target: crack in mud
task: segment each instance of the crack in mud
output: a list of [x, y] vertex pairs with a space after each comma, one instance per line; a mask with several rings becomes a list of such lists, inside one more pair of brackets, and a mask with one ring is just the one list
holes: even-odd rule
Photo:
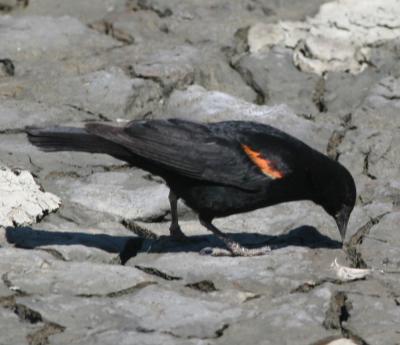
[[9, 129], [5, 128], [7, 129], [0, 129], [0, 134], [22, 134], [26, 132], [25, 128], [7, 128]]
[[[15, 75], [15, 66], [12, 60], [8, 58], [4, 58], [6, 59], [0, 59], [0, 64], [3, 64], [2, 69], [6, 75], [11, 77]], [[1, 10], [1, 3], [0, 5], [0, 12]]]
[[8, 273], [4, 273], [1, 278], [4, 284], [7, 288], [11, 290], [13, 286], [13, 285], [9, 279], [8, 278]]
[[51, 342], [49, 342], [49, 337], [63, 332], [67, 328], [56, 323], [50, 322], [46, 322], [43, 327], [42, 327], [36, 331], [29, 334], [26, 337], [29, 345], [47, 345]]
[[248, 86], [255, 92], [256, 96], [254, 103], [258, 105], [265, 105], [269, 97], [261, 88], [254, 79], [252, 73], [248, 70], [239, 65], [240, 60], [236, 61], [238, 62], [233, 62], [233, 61], [229, 64], [232, 69], [236, 71], [245, 83]]
[[383, 95], [381, 93], [380, 97], [381, 96], [387, 100], [391, 100], [389, 101], [396, 100], [400, 100], [400, 95], [391, 95], [393, 96]]
[[5, 297], [0, 298], [0, 306], [1, 306], [14, 312], [18, 317], [20, 321], [24, 322], [28, 322], [32, 324], [35, 324], [43, 321], [42, 315], [38, 312], [22, 304], [16, 302], [16, 295]]
[[323, 322], [323, 325], [327, 330], [332, 329], [338, 329], [342, 330], [342, 323], [347, 321], [350, 317], [350, 310], [352, 309], [352, 305], [347, 296], [345, 292], [341, 291], [336, 291], [331, 297], [330, 303]]
[[208, 293], [218, 291], [213, 282], [209, 280], [204, 280], [193, 283], [187, 284], [184, 286], [201, 292]]
[[27, 322], [31, 324], [45, 323], [40, 329], [28, 334], [26, 338], [29, 345], [45, 345], [49, 344], [48, 338], [52, 335], [58, 334], [63, 332], [66, 328], [63, 326], [56, 323], [45, 320], [39, 312], [32, 309], [23, 304], [17, 303], [16, 299], [17, 293], [16, 295], [5, 297], [0, 297], [0, 306], [1, 306], [14, 312], [18, 317], [21, 322]]
[[14, 9], [13, 6], [6, 4], [0, 3], [0, 12], [7, 13], [11, 12]]
[[184, 336], [177, 334], [172, 331], [164, 331], [160, 332], [160, 333], [169, 335], [175, 337], [173, 338], [182, 339], [188, 339], [186, 340], [193, 339], [199, 339], [203, 340], [212, 339], [216, 339], [221, 338], [224, 334], [224, 332], [231, 326], [228, 324], [223, 324], [221, 327], [216, 330], [215, 331], [213, 336], [204, 337], [192, 336], [188, 335]]
[[109, 36], [118, 41], [124, 43], [124, 45], [130, 45], [134, 43], [135, 41], [134, 37], [128, 32], [124, 30], [116, 28], [115, 28], [113, 23], [103, 19], [92, 23], [87, 25], [89, 28]]
[[332, 295], [328, 309], [326, 312], [324, 321], [323, 322], [323, 326], [328, 330], [340, 330], [343, 337], [349, 339], [353, 340], [356, 344], [363, 345], [369, 345], [366, 341], [349, 328], [346, 324], [351, 317], [350, 312], [353, 307], [347, 295], [344, 291], [335, 291]]
[[51, 178], [65, 178], [65, 177], [78, 179], [79, 178], [86, 177], [90, 174], [82, 175], [75, 171], [50, 171], [44, 178], [45, 180]]
[[160, 237], [151, 231], [139, 225], [134, 221], [129, 219], [122, 219], [121, 224], [129, 230], [131, 231], [138, 236], [144, 239], [156, 240]]
[[178, 276], [173, 276], [159, 270], [155, 268], [151, 267], [147, 267], [139, 265], [135, 265], [134, 267], [148, 274], [153, 275], [165, 280], [169, 281], [178, 280], [182, 280], [182, 278]]
[[131, 258], [136, 256], [139, 251], [143, 246], [145, 239], [144, 239], [140, 237], [130, 239], [125, 243], [124, 247], [117, 257], [116, 257], [112, 260], [111, 264], [114, 264], [125, 265], [127, 261]]
[[[1, 280], [2, 280], [4, 284], [7, 288], [15, 293], [15, 296], [26, 296], [29, 294], [25, 292], [12, 284], [12, 283], [8, 278], [8, 271], [1, 276]], [[0, 300], [0, 306], [1, 304], [1, 298]]]
[[29, 4], [29, 0], [16, 0], [16, 4], [14, 5], [10, 5], [6, 3], [0, 3], [0, 12], [7, 13], [9, 13], [13, 11], [18, 8], [24, 8], [28, 6]]
[[352, 124], [352, 114], [350, 113], [343, 118], [343, 123], [342, 121], [341, 126], [343, 128], [337, 129], [335, 129], [332, 133], [330, 138], [329, 138], [326, 150], [328, 157], [329, 157], [337, 161], [338, 161], [340, 154], [338, 150], [339, 145], [342, 143], [346, 135], [349, 130], [355, 129], [355, 128]]
[[346, 283], [350, 283], [353, 281], [343, 281], [338, 279], [327, 277], [326, 278], [322, 278], [315, 281], [308, 281], [301, 284], [297, 287], [291, 290], [290, 293], [307, 293], [320, 286], [326, 283], [331, 283], [337, 285], [342, 285]]
[[334, 160], [338, 161], [340, 154], [338, 151], [338, 146], [341, 144], [345, 137], [345, 131], [343, 130], [334, 130], [328, 142], [326, 152], [327, 150], [327, 155]]
[[249, 26], [240, 28], [235, 32], [234, 37], [234, 47], [227, 47], [222, 50], [225, 55], [228, 64], [241, 78], [246, 85], [251, 88], [256, 95], [255, 104], [262, 105], [266, 104], [269, 97], [262, 89], [257, 83], [254, 79], [252, 73], [247, 69], [240, 65], [240, 62], [243, 57], [248, 55], [249, 51], [249, 45], [247, 40], [248, 36]]
[[377, 178], [376, 176], [372, 175], [369, 171], [369, 160], [371, 152], [371, 150], [369, 150], [365, 155], [364, 157], [363, 168], [362, 174], [368, 177], [373, 180], [376, 180]]
[[350, 339], [359, 345], [369, 345], [362, 337], [358, 335], [353, 331], [348, 328], [343, 326], [342, 329], [343, 327], [342, 333], [344, 337]]
[[107, 122], [111, 122], [111, 120], [106, 116], [100, 113], [96, 113], [82, 107], [72, 104], [65, 104], [65, 106], [69, 107], [78, 111], [85, 113], [89, 115], [98, 117], [98, 121], [99, 120]]
[[[135, 65], [128, 65], [128, 71], [130, 78], [136, 78], [145, 80], [149, 80], [157, 84], [160, 88], [162, 92], [162, 96], [160, 102], [166, 103], [167, 100], [172, 93], [177, 87], [176, 83], [171, 84], [167, 84], [163, 81], [162, 77], [154, 76], [150, 76], [144, 75], [135, 71]], [[133, 105], [135, 98], [134, 98], [125, 106], [125, 112], [129, 112], [129, 111]], [[183, 79], [184, 86], [188, 86], [193, 84], [193, 80], [187, 81]], [[143, 115], [143, 118], [145, 118], [152, 114], [152, 110], [150, 112]], [[160, 98], [152, 98], [147, 101], [151, 101]], [[178, 83], [183, 81], [181, 79]]]
[[296, 113], [295, 115], [309, 121], [315, 122], [316, 119], [314, 115], [310, 113]]
[[119, 253], [118, 257], [114, 259], [112, 263], [115, 264], [120, 263], [118, 264], [124, 265], [131, 258], [137, 255], [139, 251], [143, 246], [144, 242], [147, 240], [158, 240], [160, 237], [156, 234], [146, 228], [139, 225], [134, 221], [129, 219], [124, 219], [120, 222], [124, 227], [131, 231], [139, 237], [133, 237], [126, 242], [124, 247], [120, 253]]
[[159, 18], [163, 18], [168, 17], [173, 15], [173, 14], [172, 10], [168, 7], [159, 6], [155, 3], [150, 2], [147, 0], [137, 0], [135, 1], [129, 0], [126, 5], [130, 10], [135, 11], [141, 11], [139, 10], [147, 11], [151, 11], [155, 13]]
[[[68, 261], [63, 255], [62, 253], [57, 250], [53, 248], [37, 248], [40, 250], [50, 254], [51, 255], [56, 259], [62, 261]], [[30, 249], [32, 248], [27, 248]]]
[[365, 236], [368, 235], [373, 226], [377, 225], [381, 221], [383, 217], [391, 212], [386, 212], [371, 219], [365, 224], [358, 229], [355, 234], [351, 237], [349, 241], [344, 244], [343, 248], [346, 255], [351, 264], [351, 267], [356, 268], [367, 268], [367, 265], [362, 257], [360, 250], [360, 246], [362, 243]]
[[111, 298], [115, 298], [130, 294], [133, 294], [142, 289], [150, 285], [154, 285], [158, 283], [154, 282], [142, 282], [133, 286], [123, 289], [111, 292], [104, 294], [80, 294], [76, 295], [76, 297], [89, 298], [104, 298], [102, 297]]
[[312, 101], [318, 110], [319, 112], [324, 113], [328, 111], [324, 96], [325, 96], [326, 88], [325, 82], [326, 78], [326, 73], [323, 73], [317, 81], [315, 85], [312, 97]]
[[150, 334], [148, 333], [153, 333], [157, 330], [148, 328], [141, 326], [139, 326], [135, 328], [135, 331], [139, 333]]
[[[55, 170], [48, 173], [43, 179], [57, 178], [55, 179], [62, 178], [72, 178], [76, 179], [88, 177], [99, 172], [114, 172], [125, 171], [133, 169], [129, 164], [117, 164], [107, 165], [95, 164], [90, 167], [90, 171], [82, 173], [83, 172], [78, 172], [73, 170], [61, 171]], [[34, 164], [31, 162], [32, 166]]]

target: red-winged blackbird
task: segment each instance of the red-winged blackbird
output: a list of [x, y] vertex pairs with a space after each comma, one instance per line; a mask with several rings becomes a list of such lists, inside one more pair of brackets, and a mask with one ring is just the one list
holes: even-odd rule
[[354, 181], [350, 173], [339, 163], [316, 151], [297, 139], [273, 127], [255, 122], [231, 121], [203, 124], [177, 119], [164, 120], [132, 121], [123, 128], [101, 123], [87, 123], [84, 128], [61, 127], [43, 128], [31, 128], [27, 130], [30, 142], [45, 151], [80, 151], [94, 153], [105, 153], [160, 176], [165, 180], [170, 189], [169, 197], [172, 220], [170, 228], [171, 236], [181, 238], [185, 236], [180, 229], [178, 222], [177, 201], [180, 197], [191, 208], [198, 213], [200, 222], [223, 241], [232, 255], [260, 255], [266, 252], [269, 248], [248, 249], [243, 247], [216, 228], [212, 223], [213, 218], [227, 216], [285, 202], [299, 200], [310, 200], [323, 207], [335, 220], [343, 241], [345, 236], [348, 220], [355, 203], [356, 193]]

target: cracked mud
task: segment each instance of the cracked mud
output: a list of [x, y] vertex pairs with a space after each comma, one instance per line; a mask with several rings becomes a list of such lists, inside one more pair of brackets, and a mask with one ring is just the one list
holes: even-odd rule
[[[400, 296], [400, 116], [400, 29], [398, 0], [372, 0], [367, 7], [355, 0], [266, 1], [124, 0], [74, 1], [50, 0], [37, 1], [9, 0], [0, 2], [0, 344], [32, 345], [191, 344], [223, 345], [228, 344], [368, 345], [399, 344]], [[45, 154], [29, 144], [23, 132], [26, 126], [77, 125], [90, 121], [111, 121], [123, 124], [134, 119], [177, 117], [200, 121], [245, 120], [264, 122], [286, 131], [345, 165], [355, 177], [358, 196], [343, 247], [335, 225], [323, 210], [308, 202], [295, 202], [216, 220], [216, 225], [246, 247], [272, 246], [269, 256], [252, 258], [208, 257], [197, 255], [202, 248], [222, 245], [200, 225], [195, 214], [183, 204], [178, 205], [181, 229], [189, 236], [187, 241], [174, 241], [168, 237], [170, 216], [167, 188], [161, 179], [107, 156], [62, 152]], [[371, 269], [372, 274], [361, 280], [341, 281], [330, 267], [335, 258], [346, 267]]]

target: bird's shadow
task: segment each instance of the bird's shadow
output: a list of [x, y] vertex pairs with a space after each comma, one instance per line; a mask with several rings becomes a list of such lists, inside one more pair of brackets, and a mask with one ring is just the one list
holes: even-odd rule
[[[189, 236], [186, 241], [177, 241], [167, 236], [163, 236], [156, 238], [149, 236], [129, 236], [119, 236], [103, 234], [94, 234], [79, 232], [64, 232], [45, 230], [38, 230], [27, 227], [8, 227], [6, 230], [6, 238], [9, 243], [13, 243], [17, 247], [31, 249], [55, 245], [65, 246], [74, 245], [79, 245], [97, 248], [110, 253], [118, 253], [120, 260], [123, 264], [131, 258], [142, 252], [161, 253], [198, 252], [205, 247], [224, 247], [222, 242], [212, 234], [197, 235]], [[253, 248], [268, 245], [273, 249], [277, 249], [292, 246], [300, 246], [312, 248], [320, 248], [337, 249], [342, 247], [341, 242], [332, 239], [322, 234], [314, 227], [305, 225], [293, 229], [286, 233], [274, 236], [257, 233], [226, 233], [233, 239], [246, 247]]]

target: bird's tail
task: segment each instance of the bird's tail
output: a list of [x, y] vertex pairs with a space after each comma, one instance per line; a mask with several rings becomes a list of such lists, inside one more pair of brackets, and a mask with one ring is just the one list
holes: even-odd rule
[[93, 153], [103, 153], [108, 154], [120, 159], [125, 159], [127, 154], [126, 150], [119, 145], [95, 135], [88, 133], [85, 128], [63, 127], [58, 127], [36, 128], [31, 127], [26, 129], [29, 141], [43, 151], [49, 152], [60, 151], [75, 151]]

